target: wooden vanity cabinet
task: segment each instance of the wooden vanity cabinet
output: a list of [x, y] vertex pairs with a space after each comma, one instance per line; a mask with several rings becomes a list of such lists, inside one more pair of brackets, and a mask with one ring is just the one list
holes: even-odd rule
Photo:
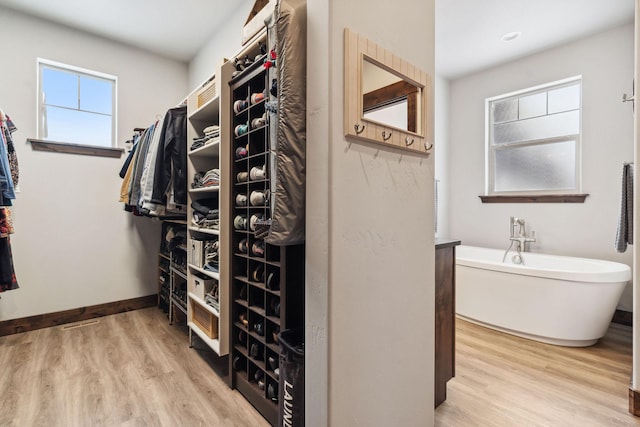
[[447, 381], [455, 376], [455, 246], [459, 245], [461, 241], [453, 240], [444, 240], [436, 239], [435, 262], [435, 393], [434, 406], [436, 407], [446, 400], [446, 391]]

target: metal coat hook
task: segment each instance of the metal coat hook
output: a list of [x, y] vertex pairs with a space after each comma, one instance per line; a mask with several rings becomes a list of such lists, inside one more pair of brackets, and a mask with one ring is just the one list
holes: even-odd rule
[[412, 138], [409, 142], [409, 138], [407, 137], [405, 137], [405, 143], [407, 147], [411, 146], [414, 142], [414, 138]]
[[392, 132], [386, 133], [388, 132], [384, 131], [382, 133], [383, 140], [386, 141], [390, 139], [392, 135]]
[[633, 95], [629, 96], [625, 93], [623, 95], [622, 100], [623, 104], [625, 102], [632, 102], [632, 104], [634, 112], [635, 112], [635, 81], [634, 79], [632, 86], [632, 94]]
[[356, 123], [354, 126], [354, 127], [356, 134], [360, 134], [364, 131], [365, 127], [365, 125], [360, 125]]
[[424, 145], [425, 151], [430, 151], [433, 147], [433, 143], [424, 142], [426, 143]]

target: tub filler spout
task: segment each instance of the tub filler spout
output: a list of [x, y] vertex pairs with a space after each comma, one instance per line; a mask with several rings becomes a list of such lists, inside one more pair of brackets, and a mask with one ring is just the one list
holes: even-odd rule
[[517, 242], [521, 251], [526, 253], [526, 243], [535, 242], [536, 240], [535, 235], [535, 231], [531, 230], [531, 237], [527, 236], [526, 230], [525, 223], [524, 219], [512, 217], [510, 219], [510, 232], [511, 230], [510, 239], [511, 242]]
[[502, 261], [504, 263], [510, 250], [511, 250], [515, 242], [516, 244], [515, 249], [517, 253], [512, 258], [512, 263], [517, 264], [524, 265], [524, 258], [522, 253], [527, 251], [526, 243], [534, 242], [536, 241], [535, 236], [535, 231], [531, 230], [531, 237], [527, 236], [524, 219], [514, 217], [510, 217], [510, 244], [504, 254]]

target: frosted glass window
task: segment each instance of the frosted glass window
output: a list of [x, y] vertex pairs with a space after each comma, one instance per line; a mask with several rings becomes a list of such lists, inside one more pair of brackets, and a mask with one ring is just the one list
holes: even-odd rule
[[518, 99], [511, 99], [507, 100], [493, 103], [492, 107], [493, 111], [493, 122], [498, 123], [512, 121], [517, 120], [518, 116]]
[[546, 92], [542, 92], [544, 93], [540, 93], [519, 98], [519, 112], [518, 119], [521, 120], [546, 115], [547, 100], [547, 96]]
[[106, 147], [116, 146], [115, 133], [116, 113], [115, 101], [116, 93], [116, 77], [45, 60], [38, 60], [39, 82], [38, 111], [38, 138], [56, 142]]
[[564, 190], [573, 190], [576, 186], [575, 160], [576, 150], [576, 141], [565, 141], [561, 142], [519, 147], [510, 149], [500, 149], [495, 151], [495, 191], [502, 192]]
[[581, 136], [581, 78], [578, 77], [523, 90], [516, 93], [492, 98], [487, 101], [488, 114], [487, 167], [487, 194], [530, 194], [534, 193], [553, 194], [579, 193], [581, 189], [580, 177], [581, 173], [580, 154]]
[[580, 85], [573, 85], [553, 90], [548, 92], [548, 104], [549, 114], [580, 109]]
[[579, 125], [580, 115], [579, 110], [556, 114], [501, 124], [494, 125], [494, 144], [516, 143], [521, 142], [539, 140], [561, 136], [579, 134]]

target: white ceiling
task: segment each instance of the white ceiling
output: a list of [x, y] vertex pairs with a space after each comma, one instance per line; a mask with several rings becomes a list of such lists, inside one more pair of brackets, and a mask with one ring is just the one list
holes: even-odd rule
[[[436, 0], [436, 71], [446, 78], [453, 78], [575, 39], [633, 21], [635, 0]], [[189, 61], [215, 32], [217, 27], [231, 14], [241, 7], [250, 8], [252, 0], [0, 0], [0, 6], [5, 6], [72, 27], [113, 39], [183, 61]], [[507, 44], [499, 39], [502, 35], [512, 31], [521, 31], [523, 36]]]
[[[436, 0], [436, 69], [440, 75], [451, 79], [554, 46], [634, 21], [634, 0]], [[517, 39], [510, 42], [501, 41], [501, 35], [518, 30], [522, 35]]]
[[[182, 61], [189, 61], [210, 38], [220, 24], [235, 11], [246, 4], [253, 4], [252, 0], [0, 0], [0, 5], [102, 36], [132, 45]], [[241, 29], [237, 29], [240, 40]]]

